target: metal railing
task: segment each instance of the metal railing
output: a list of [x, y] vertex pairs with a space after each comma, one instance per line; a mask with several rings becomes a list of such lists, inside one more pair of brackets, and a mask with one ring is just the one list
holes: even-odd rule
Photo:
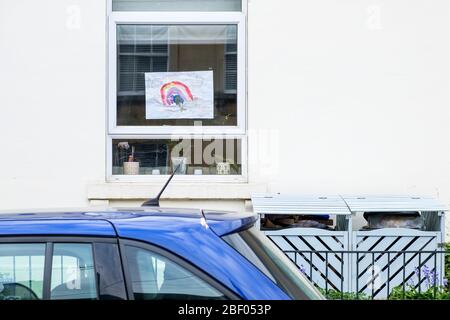
[[444, 273], [449, 272], [450, 250], [430, 251], [350, 251], [292, 250], [284, 250], [285, 254], [295, 263], [308, 279], [314, 283], [328, 298], [335, 299], [450, 299], [450, 286]]

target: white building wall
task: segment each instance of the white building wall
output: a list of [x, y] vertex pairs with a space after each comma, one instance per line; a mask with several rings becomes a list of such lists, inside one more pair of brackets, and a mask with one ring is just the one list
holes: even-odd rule
[[[167, 204], [243, 210], [250, 190], [290, 193], [345, 193], [422, 194], [435, 196], [450, 204], [450, 2], [445, 0], [336, 1], [326, 0], [250, 0], [248, 7], [248, 72], [249, 186], [239, 194], [217, 202], [200, 197], [190, 200], [190, 186], [175, 185]], [[35, 207], [81, 206], [87, 204], [89, 198], [103, 200], [109, 196], [90, 196], [91, 184], [109, 186], [105, 183], [106, 81], [106, 0], [0, 0], [0, 134], [2, 145], [0, 153], [0, 209]], [[134, 184], [128, 184], [124, 193], [116, 192], [112, 205], [140, 204], [140, 197], [131, 195]], [[236, 185], [227, 185], [229, 196], [243, 188]], [[159, 185], [149, 185], [149, 191], [155, 191]]]
[[22, 207], [74, 206], [85, 205], [87, 201], [86, 185], [89, 181], [104, 180], [105, 172], [105, 53], [106, 1], [78, 0], [0, 0], [0, 137], [2, 144], [0, 155], [0, 207], [4, 209]]
[[[418, 0], [408, 1], [305, 1], [285, 0], [282, 7], [278, 1], [260, 0], [249, 2], [249, 128], [271, 128], [279, 132], [279, 173], [271, 179], [270, 186], [275, 191], [351, 193], [424, 193], [440, 197], [448, 201], [450, 197], [450, 128], [448, 124], [450, 115], [450, 2]], [[252, 179], [259, 180], [260, 175], [254, 175]]]

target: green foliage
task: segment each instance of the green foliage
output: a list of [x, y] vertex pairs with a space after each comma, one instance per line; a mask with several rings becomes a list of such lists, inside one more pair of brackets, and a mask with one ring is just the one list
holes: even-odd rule
[[321, 293], [329, 300], [368, 300], [369, 298], [366, 294], [362, 293], [359, 293], [358, 295], [354, 292], [346, 292], [340, 293], [342, 292], [333, 289], [329, 289], [326, 293], [325, 289], [319, 288], [318, 288]]
[[[436, 274], [433, 279], [433, 276], [431, 272], [431, 279], [430, 274], [426, 275], [428, 278], [426, 282], [427, 289], [419, 291], [416, 287], [408, 283], [405, 287], [405, 290], [403, 290], [403, 286], [398, 286], [394, 288], [389, 296], [389, 299], [396, 300], [446, 300], [450, 299], [450, 294], [448, 284], [446, 286], [442, 286], [438, 285], [434, 286], [433, 284], [437, 283]], [[445, 262], [444, 285], [450, 277], [450, 253], [446, 253], [445, 258]], [[450, 243], [446, 243], [444, 247], [446, 251], [450, 251]]]
[[405, 288], [405, 292], [403, 292], [403, 287], [401, 286], [394, 287], [389, 296], [389, 300], [445, 300], [450, 299], [449, 291], [444, 288], [436, 286], [437, 288], [431, 287], [424, 291], [419, 292], [417, 289], [412, 286], [407, 285]]
[[[403, 288], [404, 287], [400, 286], [393, 288], [389, 297], [389, 300], [445, 300], [450, 299], [450, 293], [442, 287], [436, 287], [436, 291], [433, 287], [419, 293], [416, 289], [412, 287], [407, 285], [405, 288], [405, 292], [403, 295]], [[329, 300], [368, 300], [372, 299], [367, 295], [361, 292], [357, 297], [356, 293], [352, 292], [346, 292], [342, 293], [336, 290], [328, 290], [328, 292], [321, 288], [318, 290]]]

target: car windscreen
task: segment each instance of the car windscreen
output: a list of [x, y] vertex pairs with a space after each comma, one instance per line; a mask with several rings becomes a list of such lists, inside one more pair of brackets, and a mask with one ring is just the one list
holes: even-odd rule
[[253, 226], [252, 228], [236, 233], [230, 234], [222, 237], [225, 241], [254, 265], [281, 288], [293, 299], [301, 300], [318, 299], [324, 299], [323, 295], [317, 290], [314, 286], [301, 272], [292, 261], [263, 234]]

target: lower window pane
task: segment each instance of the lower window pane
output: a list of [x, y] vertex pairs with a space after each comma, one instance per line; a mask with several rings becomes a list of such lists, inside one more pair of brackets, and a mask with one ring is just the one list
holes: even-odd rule
[[193, 139], [181, 139], [177, 140], [165, 139], [114, 139], [112, 149], [113, 175], [161, 175], [170, 174], [177, 168], [177, 174], [196, 175], [242, 175], [241, 156], [241, 139], [213, 139], [209, 140]]
[[0, 244], [0, 300], [33, 300], [42, 299], [43, 295], [44, 261], [45, 259], [45, 244]]

